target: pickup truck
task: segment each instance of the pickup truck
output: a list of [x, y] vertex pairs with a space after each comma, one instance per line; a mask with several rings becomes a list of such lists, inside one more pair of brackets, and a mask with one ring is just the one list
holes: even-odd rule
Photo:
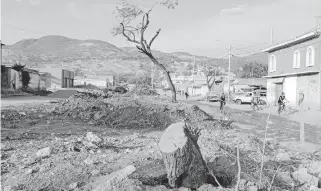
[[[234, 95], [233, 97], [233, 101], [238, 104], [247, 103], [251, 103], [252, 97], [254, 92], [245, 92], [247, 93], [242, 93]], [[260, 92], [260, 103], [258, 104], [262, 105], [266, 105], [267, 104], [266, 93], [264, 92]]]

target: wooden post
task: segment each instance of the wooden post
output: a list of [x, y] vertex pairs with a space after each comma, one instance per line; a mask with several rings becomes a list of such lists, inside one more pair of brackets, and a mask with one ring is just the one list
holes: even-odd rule
[[305, 142], [305, 137], [304, 122], [304, 110], [303, 105], [304, 95], [305, 94], [301, 93], [299, 95], [299, 99], [300, 115], [300, 142], [303, 143]]

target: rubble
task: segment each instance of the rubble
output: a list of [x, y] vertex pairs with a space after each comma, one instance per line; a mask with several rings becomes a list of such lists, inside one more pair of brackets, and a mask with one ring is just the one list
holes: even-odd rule
[[319, 179], [316, 177], [312, 175], [308, 174], [307, 170], [306, 168], [302, 168], [298, 170], [293, 173], [293, 177], [298, 180], [301, 184], [306, 184], [308, 185], [317, 187], [318, 185]]
[[51, 153], [51, 148], [49, 147], [48, 147], [38, 150], [39, 151], [35, 154], [39, 157], [48, 157]]
[[109, 175], [102, 177], [100, 181], [96, 183], [97, 186], [92, 190], [94, 191], [114, 191], [118, 183], [124, 179], [129, 175], [135, 171], [137, 169], [133, 166], [131, 165], [119, 170], [114, 172]]

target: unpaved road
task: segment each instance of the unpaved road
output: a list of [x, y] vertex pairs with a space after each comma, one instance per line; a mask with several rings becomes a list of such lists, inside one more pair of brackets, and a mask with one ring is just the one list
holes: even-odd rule
[[17, 97], [3, 98], [1, 100], [1, 109], [3, 109], [12, 106], [16, 106], [28, 104], [28, 105], [31, 104], [50, 103], [52, 101], [57, 101], [66, 99], [64, 98], [55, 98], [44, 96], [15, 96]]
[[[246, 132], [252, 133], [263, 139], [265, 135], [266, 119], [267, 121], [268, 114], [264, 113], [259, 113], [251, 111], [245, 111], [234, 109], [226, 108], [228, 115], [232, 117], [235, 121], [234, 126]], [[299, 123], [294, 121], [289, 120], [283, 117], [277, 116], [271, 114], [270, 120], [272, 124], [270, 124], [267, 133], [267, 138], [272, 140], [275, 139], [282, 142], [285, 141], [298, 141], [300, 136]], [[321, 144], [321, 127], [313, 125], [305, 124], [305, 141], [312, 143]], [[209, 103], [204, 102], [190, 101], [191, 102], [199, 107], [206, 112], [210, 114], [220, 115], [219, 108], [218, 104], [216, 105]]]

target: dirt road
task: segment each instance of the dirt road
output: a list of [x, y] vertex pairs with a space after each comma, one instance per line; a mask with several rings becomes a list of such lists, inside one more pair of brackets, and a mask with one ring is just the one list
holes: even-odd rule
[[[241, 129], [245, 132], [253, 133], [263, 140], [265, 133], [266, 121], [269, 114], [263, 113], [256, 113], [258, 112], [240, 110], [236, 109], [226, 108], [227, 115], [231, 116], [235, 120], [234, 125], [237, 128]], [[286, 119], [286, 118], [271, 114], [270, 120], [272, 124], [270, 124], [267, 133], [267, 138], [271, 140], [275, 139], [282, 142], [285, 141], [298, 141], [300, 136], [299, 131], [299, 123], [297, 122]], [[321, 144], [321, 130], [320, 126], [305, 124], [305, 137], [306, 141], [312, 143]], [[199, 102], [195, 101], [189, 101], [191, 102], [199, 107], [206, 112], [210, 114], [215, 114], [215, 116], [221, 115], [219, 111], [218, 103]]]
[[16, 96], [18, 97], [2, 98], [1, 101], [1, 109], [4, 109], [13, 106], [25, 105], [45, 103], [49, 103], [52, 101], [64, 100], [64, 98], [55, 98], [44, 96]]

